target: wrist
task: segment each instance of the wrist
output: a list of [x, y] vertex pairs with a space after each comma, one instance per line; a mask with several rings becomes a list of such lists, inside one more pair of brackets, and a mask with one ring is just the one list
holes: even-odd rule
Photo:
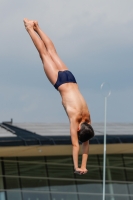
[[82, 170], [83, 169], [86, 168], [86, 165], [81, 165]]
[[80, 167], [77, 166], [73, 168], [75, 169], [73, 170], [76, 170]]

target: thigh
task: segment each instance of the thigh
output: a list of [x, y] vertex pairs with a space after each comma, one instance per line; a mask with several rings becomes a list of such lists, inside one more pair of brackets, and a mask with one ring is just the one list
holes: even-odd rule
[[54, 51], [50, 50], [49, 53], [51, 58], [57, 67], [59, 71], [69, 70], [68, 69], [66, 65], [65, 65], [58, 55], [56, 51]]
[[42, 60], [45, 73], [50, 82], [54, 85], [56, 83], [58, 75], [58, 71], [59, 71], [56, 65], [53, 61], [49, 55], [45, 56], [46, 55], [42, 56]]

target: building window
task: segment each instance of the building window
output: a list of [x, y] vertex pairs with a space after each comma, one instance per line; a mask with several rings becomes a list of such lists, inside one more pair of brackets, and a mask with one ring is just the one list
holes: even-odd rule
[[[0, 190], [0, 200], [11, 200], [15, 199], [20, 200], [45, 200], [43, 199], [52, 200], [86, 200], [90, 199], [95, 200], [102, 200], [102, 183], [103, 155], [90, 155], [89, 158], [87, 168], [89, 172], [85, 175], [78, 175], [74, 174], [73, 162], [71, 156], [64, 156], [30, 157], [8, 158], [4, 158], [2, 162], [0, 162]], [[106, 200], [133, 200], [133, 155], [129, 155], [107, 155], [106, 170]], [[79, 158], [79, 163], [81, 163], [81, 155]], [[6, 191], [6, 196], [5, 194], [3, 189], [7, 190]]]

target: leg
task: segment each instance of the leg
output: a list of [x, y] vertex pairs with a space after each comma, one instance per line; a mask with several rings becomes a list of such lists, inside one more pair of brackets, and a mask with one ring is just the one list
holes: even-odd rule
[[44, 43], [49, 54], [56, 65], [59, 71], [61, 71], [68, 70], [68, 69], [64, 63], [62, 61], [57, 54], [56, 50], [53, 43], [52, 42], [49, 38], [40, 28], [37, 21], [34, 21], [34, 29], [38, 34]]
[[55, 83], [57, 79], [58, 73], [58, 69], [56, 65], [51, 58], [48, 53], [46, 49], [46, 47], [43, 42], [38, 36], [34, 30], [33, 28], [34, 24], [33, 21], [30, 21], [26, 19], [24, 19], [24, 23], [27, 30], [34, 44], [38, 51], [42, 61], [44, 68], [44, 70], [48, 78], [52, 84], [56, 84]]

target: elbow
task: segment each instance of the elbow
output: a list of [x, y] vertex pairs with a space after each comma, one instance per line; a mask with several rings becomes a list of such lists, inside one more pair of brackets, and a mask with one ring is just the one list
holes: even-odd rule
[[85, 141], [87, 142], [82, 143], [82, 147], [84, 148], [88, 148], [89, 146], [89, 141]]
[[77, 143], [72, 143], [72, 147], [75, 148], [79, 148], [79, 144]]
[[89, 144], [89, 140], [87, 140], [87, 141], [82, 143], [83, 146], [88, 146]]
[[86, 153], [84, 154], [88, 154], [89, 150], [89, 142], [87, 141], [83, 143], [82, 144], [82, 148], [83, 154]]
[[77, 144], [72, 144], [73, 153], [74, 152], [79, 152], [79, 145]]

